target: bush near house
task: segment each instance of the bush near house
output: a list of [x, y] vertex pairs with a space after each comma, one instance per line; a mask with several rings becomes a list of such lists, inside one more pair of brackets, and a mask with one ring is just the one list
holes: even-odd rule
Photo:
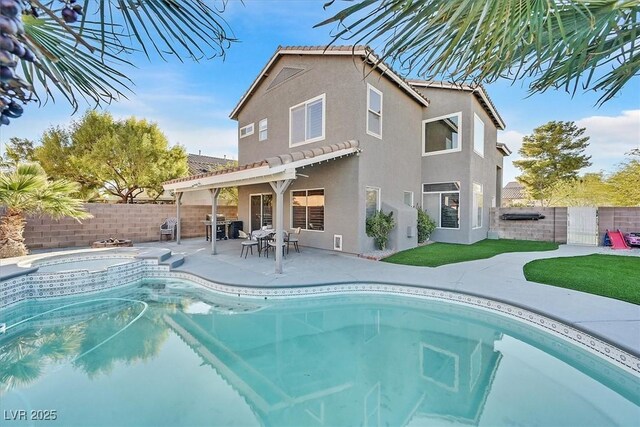
[[434, 220], [418, 205], [416, 207], [418, 215], [417, 218], [417, 234], [419, 244], [423, 243], [428, 240], [431, 234], [436, 228], [436, 224]]
[[381, 250], [385, 250], [390, 231], [395, 227], [395, 221], [393, 218], [393, 211], [386, 214], [380, 210], [366, 220], [366, 233], [368, 237], [373, 237], [376, 247]]

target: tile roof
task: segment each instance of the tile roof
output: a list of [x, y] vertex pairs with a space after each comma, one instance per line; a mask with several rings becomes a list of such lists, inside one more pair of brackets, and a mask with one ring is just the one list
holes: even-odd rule
[[512, 181], [507, 183], [503, 189], [502, 194], [502, 199], [526, 199], [526, 193], [523, 185], [516, 181]]
[[230, 162], [237, 163], [236, 161], [231, 159], [208, 156], [197, 154], [193, 154], [189, 153], [187, 161], [188, 163], [188, 170], [190, 175], [195, 175], [201, 173], [209, 172], [221, 166], [227, 166]]
[[413, 86], [432, 88], [437, 88], [470, 91], [475, 95], [480, 103], [487, 112], [498, 127], [504, 129], [506, 126], [498, 111], [483, 85], [481, 84], [472, 85], [464, 83], [453, 83], [441, 81], [410, 79], [409, 78], [408, 83]]
[[165, 182], [164, 184], [170, 184], [205, 178], [207, 177], [262, 167], [274, 168], [274, 167], [288, 164], [300, 160], [313, 158], [324, 154], [328, 154], [352, 148], [358, 148], [359, 142], [355, 140], [348, 141], [315, 148], [311, 148], [306, 150], [296, 151], [271, 157], [251, 163], [236, 166], [198, 174], [186, 177], [179, 178]]

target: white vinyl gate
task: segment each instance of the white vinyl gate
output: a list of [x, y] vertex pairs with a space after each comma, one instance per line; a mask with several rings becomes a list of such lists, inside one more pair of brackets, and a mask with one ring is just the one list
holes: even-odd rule
[[567, 214], [567, 244], [598, 246], [598, 228], [597, 207], [568, 207]]

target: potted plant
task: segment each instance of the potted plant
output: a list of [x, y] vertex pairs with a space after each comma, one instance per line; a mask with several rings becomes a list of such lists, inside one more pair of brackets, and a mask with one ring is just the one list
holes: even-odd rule
[[366, 233], [368, 237], [373, 237], [376, 247], [381, 250], [385, 250], [389, 237], [389, 233], [395, 226], [395, 221], [393, 218], [393, 211], [386, 214], [380, 210], [366, 220]]

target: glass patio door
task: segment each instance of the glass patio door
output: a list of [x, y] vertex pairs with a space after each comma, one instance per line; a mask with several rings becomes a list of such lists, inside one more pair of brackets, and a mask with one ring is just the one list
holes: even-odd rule
[[272, 221], [273, 207], [273, 194], [255, 194], [250, 196], [250, 205], [251, 231], [261, 229], [262, 226], [267, 226], [272, 227], [273, 225]]

